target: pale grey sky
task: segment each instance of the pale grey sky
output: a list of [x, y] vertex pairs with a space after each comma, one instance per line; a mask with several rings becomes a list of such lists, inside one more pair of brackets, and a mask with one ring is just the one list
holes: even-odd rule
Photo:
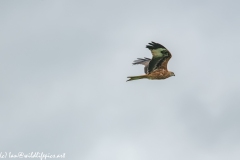
[[[46, 0], [21, 0], [1, 0], [0, 5], [0, 102], [1, 109], [0, 120], [1, 133], [0, 146], [0, 152], [42, 152], [54, 154], [66, 153], [66, 159], [73, 160], [199, 160], [240, 160], [240, 97], [239, 49], [240, 41], [240, 18], [239, 1], [216, 0], [208, 1], [173, 1], [150, 0], [132, 1], [126, 0], [116, 1], [104, 0], [100, 1]], [[143, 74], [143, 66], [132, 66], [132, 60], [143, 57], [151, 57], [150, 52], [145, 47], [151, 40], [162, 44], [170, 50], [173, 56], [167, 67], [177, 75], [165, 80], [154, 81], [148, 80], [141, 80], [126, 83], [127, 76]]]

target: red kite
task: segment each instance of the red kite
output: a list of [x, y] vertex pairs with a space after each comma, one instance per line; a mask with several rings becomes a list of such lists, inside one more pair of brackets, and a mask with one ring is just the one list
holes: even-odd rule
[[158, 43], [153, 42], [146, 46], [151, 52], [152, 54], [152, 59], [146, 58], [147, 57], [141, 58], [139, 58], [133, 62], [133, 65], [140, 64], [144, 65], [145, 66], [144, 69], [146, 75], [134, 76], [129, 76], [127, 81], [137, 80], [140, 79], [144, 79], [144, 78], [153, 80], [157, 79], [157, 80], [161, 79], [165, 79], [175, 75], [173, 72], [169, 71], [168, 72], [167, 66], [168, 62], [171, 58], [172, 56], [170, 52], [162, 45]]

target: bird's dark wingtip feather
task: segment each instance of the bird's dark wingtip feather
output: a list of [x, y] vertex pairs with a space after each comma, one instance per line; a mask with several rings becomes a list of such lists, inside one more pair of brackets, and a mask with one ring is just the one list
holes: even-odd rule
[[152, 41], [150, 44], [149, 42], [147, 46], [146, 44], [146, 48], [150, 49], [151, 50], [161, 48], [166, 48], [164, 46], [158, 43], [156, 43]]

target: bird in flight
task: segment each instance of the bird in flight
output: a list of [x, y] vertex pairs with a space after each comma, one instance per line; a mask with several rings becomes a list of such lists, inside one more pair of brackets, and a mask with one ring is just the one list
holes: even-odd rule
[[175, 76], [174, 72], [168, 71], [167, 66], [168, 62], [171, 58], [172, 56], [170, 52], [162, 45], [158, 43], [152, 42], [145, 47], [147, 48], [151, 51], [152, 55], [152, 59], [150, 59], [145, 57], [143, 58], [139, 58], [132, 63], [134, 64], [132, 65], [141, 64], [145, 66], [144, 69], [145, 75], [135, 76], [129, 76], [127, 81], [129, 81], [141, 79], [149, 79], [153, 80], [157, 79], [157, 80], [161, 79], [165, 79], [171, 77], [171, 76]]

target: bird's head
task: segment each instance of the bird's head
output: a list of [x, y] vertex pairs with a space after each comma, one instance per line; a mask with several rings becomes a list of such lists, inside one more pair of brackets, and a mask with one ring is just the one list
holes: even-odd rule
[[174, 72], [169, 71], [170, 78], [171, 76], [175, 76]]

